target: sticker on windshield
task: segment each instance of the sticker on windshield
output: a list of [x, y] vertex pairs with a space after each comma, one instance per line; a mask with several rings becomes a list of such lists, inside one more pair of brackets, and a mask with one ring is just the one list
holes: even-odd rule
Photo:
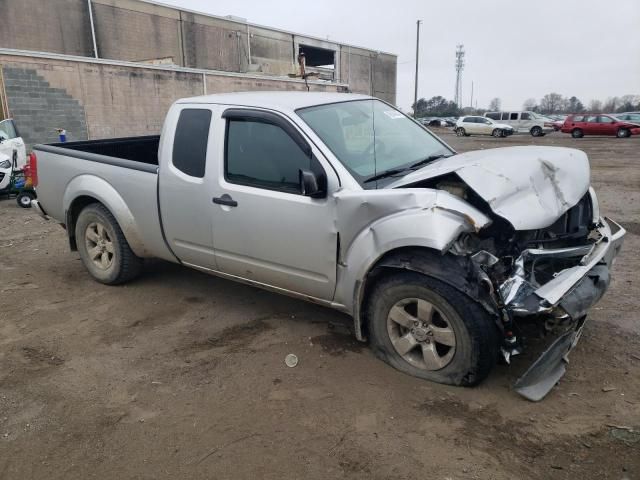
[[403, 118], [404, 116], [403, 114], [397, 111], [393, 110], [386, 110], [388, 111], [384, 111], [384, 114], [393, 119]]

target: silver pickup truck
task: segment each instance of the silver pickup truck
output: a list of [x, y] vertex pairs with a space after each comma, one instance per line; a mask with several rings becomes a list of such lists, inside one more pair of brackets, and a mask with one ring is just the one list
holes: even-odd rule
[[39, 182], [34, 206], [66, 227], [71, 249], [77, 250], [87, 270], [97, 281], [112, 285], [132, 280], [141, 270], [144, 258], [155, 257], [311, 301], [351, 314], [357, 339], [369, 341], [376, 355], [399, 370], [424, 379], [455, 385], [475, 385], [486, 377], [499, 358], [508, 362], [525, 347], [525, 326], [533, 324], [556, 338], [516, 384], [517, 391], [531, 400], [542, 399], [564, 373], [566, 355], [577, 342], [588, 311], [608, 289], [611, 263], [620, 250], [625, 231], [613, 221], [601, 217], [596, 196], [590, 185], [590, 167], [585, 153], [573, 149], [546, 147], [512, 147], [457, 154], [451, 147], [395, 108], [375, 98], [352, 94], [266, 92], [213, 95], [179, 100], [171, 106], [161, 135], [34, 146]]

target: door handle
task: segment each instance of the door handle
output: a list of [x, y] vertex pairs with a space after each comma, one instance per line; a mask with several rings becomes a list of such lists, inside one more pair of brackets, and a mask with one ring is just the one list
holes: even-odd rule
[[233, 200], [231, 196], [227, 194], [224, 194], [220, 197], [215, 197], [212, 199], [213, 203], [220, 205], [223, 205], [233, 207], [237, 207], [238, 203], [237, 201]]

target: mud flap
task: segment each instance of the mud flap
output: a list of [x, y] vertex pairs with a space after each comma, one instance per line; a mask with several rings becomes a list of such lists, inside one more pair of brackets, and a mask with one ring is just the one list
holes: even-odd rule
[[539, 401], [545, 397], [566, 372], [567, 356], [579, 340], [586, 318], [584, 317], [579, 320], [575, 329], [566, 332], [557, 338], [540, 356], [516, 382], [514, 385], [516, 392], [531, 401]]

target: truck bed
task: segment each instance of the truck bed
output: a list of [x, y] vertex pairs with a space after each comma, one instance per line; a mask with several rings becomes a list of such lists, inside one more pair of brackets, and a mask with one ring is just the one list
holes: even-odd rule
[[107, 207], [116, 218], [133, 251], [140, 257], [158, 257], [170, 260], [173, 258], [163, 239], [157, 199], [158, 177], [158, 156], [159, 136], [136, 137], [61, 143], [34, 146], [33, 150], [37, 157], [39, 183], [36, 189], [41, 206], [49, 216], [66, 225], [69, 213], [77, 207], [71, 201], [85, 202], [98, 201]]

